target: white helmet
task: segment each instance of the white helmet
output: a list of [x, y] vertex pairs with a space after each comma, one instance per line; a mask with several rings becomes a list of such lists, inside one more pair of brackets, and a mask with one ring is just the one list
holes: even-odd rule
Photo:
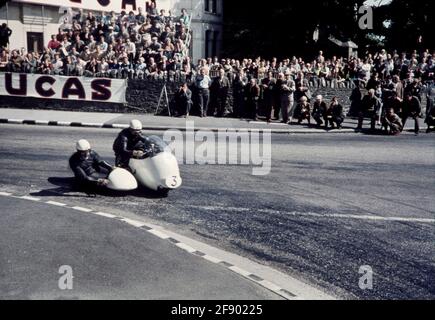
[[131, 120], [130, 125], [130, 129], [135, 130], [142, 130], [143, 127], [141, 122], [138, 120]]
[[322, 95], [318, 95], [316, 98], [316, 100], [323, 100], [323, 96]]
[[77, 151], [88, 151], [92, 148], [91, 147], [90, 143], [86, 140], [81, 140], [77, 142], [76, 147]]

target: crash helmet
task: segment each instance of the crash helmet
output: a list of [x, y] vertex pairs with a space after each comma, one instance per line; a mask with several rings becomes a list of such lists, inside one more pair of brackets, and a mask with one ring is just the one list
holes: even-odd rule
[[86, 140], [82, 139], [83, 140], [79, 140], [76, 144], [76, 147], [77, 151], [88, 151], [92, 148], [91, 147], [90, 143]]
[[143, 127], [141, 122], [138, 120], [131, 120], [130, 125], [130, 129], [135, 130], [133, 131], [138, 131], [142, 130]]

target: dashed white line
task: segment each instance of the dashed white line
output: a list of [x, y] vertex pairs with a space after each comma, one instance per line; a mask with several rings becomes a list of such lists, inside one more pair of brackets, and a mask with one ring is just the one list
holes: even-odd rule
[[71, 209], [78, 211], [89, 213], [93, 211], [92, 209], [85, 208], [76, 206], [75, 207], [71, 207]]
[[139, 221], [126, 218], [125, 218], [120, 221], [122, 221], [136, 227], [140, 228], [146, 225], [145, 223]]
[[58, 202], [52, 201], [48, 201], [45, 203], [56, 206], [63, 207], [67, 206], [66, 204]]
[[208, 261], [213, 263], [218, 264], [222, 262], [222, 260], [221, 260], [209, 255], [207, 255], [203, 256], [204, 259]]
[[190, 253], [193, 253], [197, 251], [197, 250], [188, 245], [187, 245], [183, 243], [177, 243], [176, 246]]
[[[255, 211], [259, 213], [272, 214], [284, 214], [292, 216], [301, 216], [321, 218], [336, 218], [349, 219], [366, 220], [379, 221], [402, 222], [432, 223], [435, 223], [435, 219], [425, 218], [417, 218], [395, 217], [386, 217], [373, 215], [371, 216], [367, 215], [335, 214], [324, 214], [309, 212], [284, 211], [269, 209], [256, 209]], [[246, 212], [250, 212], [254, 209], [249, 208], [237, 207], [201, 206], [187, 205], [187, 207], [199, 209], [209, 211], [221, 211]]]
[[166, 234], [163, 232], [153, 229], [151, 230], [148, 231], [148, 232], [162, 239], [169, 239], [170, 237]]
[[95, 212], [92, 214], [108, 218], [111, 218], [112, 219], [117, 217], [115, 215], [103, 212]]
[[[232, 264], [220, 259], [218, 259], [210, 255], [202, 253], [200, 256], [204, 259], [215, 264], [221, 264], [232, 271], [242, 276], [246, 279], [254, 282], [282, 297], [293, 300], [301, 298], [289, 291], [280, 287], [272, 282], [267, 280]], [[145, 227], [149, 227], [148, 232], [164, 240], [171, 240], [173, 238], [163, 231], [155, 229], [154, 227], [149, 226], [145, 223], [135, 220], [121, 217], [111, 214], [103, 212], [95, 212], [91, 209], [77, 206], [70, 207], [63, 203], [52, 201], [45, 201], [46, 204], [63, 207], [108, 218], [116, 218], [122, 221], [138, 228]], [[186, 251], [191, 254], [195, 255], [199, 251], [186, 243], [176, 241], [171, 241], [178, 247]], [[7, 192], [0, 192], [0, 196], [10, 196], [21, 199], [33, 201], [41, 201], [37, 198], [28, 196], [23, 196], [19, 197]], [[318, 293], [312, 296], [320, 296], [326, 299], [333, 299], [324, 293], [318, 294]], [[216, 207], [207, 207], [208, 211]], [[246, 211], [246, 208], [238, 208], [243, 211]], [[173, 234], [170, 231], [169, 234]]]
[[40, 199], [35, 197], [27, 196], [22, 196], [18, 198], [20, 198], [20, 199], [33, 201], [37, 202], [42, 200]]
[[245, 277], [247, 277], [252, 274], [251, 273], [238, 267], [235, 266], [229, 267], [230, 270]]

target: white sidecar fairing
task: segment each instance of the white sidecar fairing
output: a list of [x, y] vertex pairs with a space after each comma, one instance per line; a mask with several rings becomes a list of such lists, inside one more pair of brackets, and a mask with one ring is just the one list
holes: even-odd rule
[[131, 173], [126, 170], [121, 168], [116, 168], [118, 169], [113, 170], [109, 176], [109, 178], [108, 176], [109, 183], [106, 188], [116, 191], [130, 191], [134, 190], [138, 188], [138, 184], [136, 179], [135, 178]]
[[149, 138], [154, 146], [154, 152], [150, 157], [143, 159], [131, 159], [129, 165], [133, 173], [133, 174], [140, 184], [154, 191], [171, 190], [179, 188], [182, 183], [177, 159], [171, 152], [170, 148], [158, 137], [153, 136]]

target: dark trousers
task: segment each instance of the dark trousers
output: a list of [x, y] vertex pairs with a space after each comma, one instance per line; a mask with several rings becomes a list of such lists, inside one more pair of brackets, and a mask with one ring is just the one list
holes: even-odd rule
[[318, 126], [320, 126], [324, 124], [325, 122], [327, 127], [328, 124], [327, 121], [327, 117], [324, 115], [320, 115], [322, 114], [315, 113], [314, 115], [313, 113], [313, 118], [316, 122]]
[[243, 94], [234, 94], [233, 99], [234, 99], [233, 108], [233, 115], [235, 118], [239, 118], [243, 116], [244, 104], [244, 98]]
[[[371, 122], [371, 130], [374, 131], [376, 127], [376, 121], [378, 118], [375, 112], [371, 111], [366, 113], [369, 118], [370, 118]], [[358, 129], [362, 129], [363, 125], [364, 117], [364, 112], [360, 112], [358, 118]]]
[[201, 117], [206, 116], [206, 111], [207, 113], [210, 97], [210, 91], [207, 89], [198, 89], [197, 95], [197, 99]]
[[[272, 115], [272, 111], [274, 113], [274, 112], [276, 108], [274, 108], [274, 100], [272, 99], [266, 99], [264, 102], [264, 108], [267, 122], [268, 120], [269, 122], [272, 118], [272, 116], [276, 119], [275, 114]], [[279, 114], [278, 115], [279, 117]]]
[[415, 133], [418, 134], [420, 130], [419, 120], [417, 115], [404, 114], [402, 117], [403, 128], [405, 128], [405, 125], [409, 117], [413, 119], [415, 123], [414, 130]]
[[339, 128], [341, 128], [342, 123], [344, 122], [344, 118], [339, 116], [330, 116], [332, 117], [328, 117], [326, 124], [327, 128], [328, 126], [328, 120], [331, 127], [333, 127], [336, 125]]
[[256, 120], [257, 118], [258, 101], [254, 101], [256, 100], [252, 101], [248, 101], [247, 106], [247, 117], [250, 119]]

